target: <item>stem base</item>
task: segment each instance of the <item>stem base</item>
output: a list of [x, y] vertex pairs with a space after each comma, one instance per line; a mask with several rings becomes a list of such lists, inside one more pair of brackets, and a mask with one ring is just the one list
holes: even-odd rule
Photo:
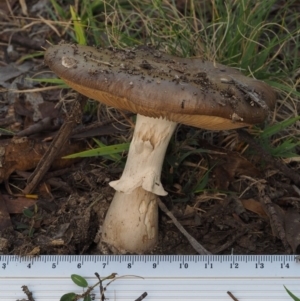
[[106, 216], [102, 229], [102, 241], [108, 244], [111, 250], [115, 253], [133, 253], [142, 254], [154, 248], [157, 242], [158, 236], [158, 213], [157, 196], [150, 192], [144, 190], [144, 189], [140, 187], [127, 194], [120, 192], [116, 192]]

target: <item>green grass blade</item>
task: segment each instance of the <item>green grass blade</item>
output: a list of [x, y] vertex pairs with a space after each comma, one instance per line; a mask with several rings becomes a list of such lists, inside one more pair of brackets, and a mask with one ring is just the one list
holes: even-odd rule
[[36, 82], [51, 83], [51, 84], [66, 85], [64, 86], [68, 87], [64, 82], [62, 79], [56, 78], [27, 78], [30, 80]]
[[[110, 154], [106, 156], [103, 156], [107, 159], [112, 160], [116, 162], [120, 161], [122, 158], [122, 156], [117, 153], [115, 154]], [[100, 148], [107, 147], [106, 145], [99, 140], [95, 138], [93, 138], [93, 139], [98, 146]]]
[[86, 45], [87, 43], [86, 41], [84, 27], [79, 16], [77, 15], [72, 6], [70, 6], [70, 10], [73, 23], [75, 33], [76, 37], [76, 42], [81, 45]]
[[97, 1], [82, 1], [82, 10], [87, 12], [86, 13], [83, 17], [82, 15], [82, 20], [84, 24], [88, 24], [88, 32], [89, 30], [93, 33], [92, 34], [93, 41], [96, 46], [98, 46], [102, 44], [101, 36], [101, 32], [102, 24], [97, 24], [96, 20], [94, 16], [94, 11], [99, 10], [99, 9], [103, 10], [103, 1], [95, 0]]
[[194, 188], [193, 191], [195, 193], [203, 192], [203, 191], [207, 185], [209, 180], [209, 174], [211, 169], [204, 174], [204, 175], [198, 182]]
[[53, 7], [57, 14], [64, 20], [68, 19], [67, 18], [67, 16], [64, 10], [57, 2], [58, 1], [52, 0], [50, 0]]
[[0, 128], [0, 135], [14, 135], [15, 133], [13, 131], [2, 128]]
[[291, 94], [292, 95], [297, 96], [295, 97], [300, 97], [300, 92], [299, 92], [295, 89], [294, 89], [290, 86], [279, 83], [280, 82], [270, 81], [266, 80], [266, 83], [270, 84], [273, 87], [279, 90], [280, 92], [280, 90]]
[[43, 56], [44, 55], [44, 51], [41, 51], [37, 52], [30, 54], [23, 55], [19, 60], [18, 58], [17, 64], [20, 64], [25, 61], [29, 59], [30, 59]]
[[87, 157], [104, 156], [119, 153], [121, 153], [125, 151], [128, 151], [130, 144], [131, 143], [126, 143], [122, 144], [107, 146], [81, 152], [73, 154], [63, 157], [64, 159], [81, 158]]
[[266, 127], [262, 133], [260, 134], [260, 138], [265, 139], [269, 138], [274, 135], [278, 133], [284, 129], [292, 125], [299, 120], [300, 120], [300, 116], [292, 118], [280, 122], [275, 124], [271, 126]]
[[300, 145], [300, 142], [296, 143], [291, 140], [292, 139], [288, 139], [278, 146], [269, 150], [272, 155], [272, 156], [276, 157], [287, 158], [297, 157], [299, 156], [296, 151], [296, 147]]
[[290, 291], [284, 286], [285, 289], [290, 296], [294, 301], [300, 301], [300, 298], [297, 297]]

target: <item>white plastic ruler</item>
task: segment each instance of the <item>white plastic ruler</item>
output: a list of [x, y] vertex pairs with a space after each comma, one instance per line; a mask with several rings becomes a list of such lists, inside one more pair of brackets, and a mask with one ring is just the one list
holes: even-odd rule
[[[298, 257], [294, 255], [177, 255], [92, 255], [74, 256], [62, 255], [27, 257], [0, 255], [0, 301], [7, 301], [27, 300], [21, 288], [25, 284], [33, 294], [34, 301], [58, 301], [63, 294], [73, 292], [80, 294], [84, 291], [71, 281], [70, 274], [77, 274], [86, 278], [91, 286], [97, 283], [97, 279], [93, 273], [97, 272], [102, 278], [116, 272], [119, 276], [130, 275], [116, 280], [108, 286], [104, 296], [109, 300], [136, 300], [142, 293], [147, 292], [148, 294], [144, 301], [158, 300], [182, 301], [187, 300], [223, 300], [229, 301], [234, 300], [227, 294], [228, 290], [239, 301], [269, 300], [292, 301], [291, 297], [285, 292], [284, 285], [297, 296], [300, 297], [300, 262]], [[95, 300], [100, 300], [100, 293], [98, 287], [93, 291]]]

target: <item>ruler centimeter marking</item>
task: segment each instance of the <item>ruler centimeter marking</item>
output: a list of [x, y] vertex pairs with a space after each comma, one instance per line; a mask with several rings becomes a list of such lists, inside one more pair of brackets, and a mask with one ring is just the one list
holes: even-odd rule
[[[116, 272], [119, 276], [130, 275], [116, 280], [108, 287], [106, 294], [110, 301], [115, 300], [135, 300], [145, 291], [149, 294], [144, 301], [159, 300], [226, 300], [230, 301], [227, 291], [232, 292], [237, 299], [245, 301], [262, 300], [292, 300], [285, 291], [283, 285], [287, 286], [294, 294], [300, 297], [300, 258], [294, 255], [44, 255], [33, 257], [28, 256], [0, 255], [0, 300], [11, 301], [22, 300], [25, 296], [21, 289], [21, 285], [27, 285], [35, 297], [35, 301], [57, 301], [65, 293], [73, 291], [77, 293], [83, 293], [72, 282], [70, 278], [71, 274], [78, 274], [88, 279], [89, 285], [95, 284], [97, 280], [93, 273], [98, 272], [102, 278]], [[99, 291], [95, 289], [95, 300], [100, 300]]]

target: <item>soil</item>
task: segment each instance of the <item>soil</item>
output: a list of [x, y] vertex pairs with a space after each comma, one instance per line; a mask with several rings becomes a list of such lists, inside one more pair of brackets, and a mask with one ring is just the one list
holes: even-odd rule
[[[290, 176], [298, 173], [299, 165], [294, 163], [287, 164], [277, 159], [264, 156], [265, 152], [255, 154], [254, 150], [241, 154], [241, 149], [246, 146], [242, 132], [210, 133], [181, 126], [176, 133], [176, 141], [168, 151], [169, 156], [174, 155], [174, 150], [181, 142], [194, 137], [198, 145], [205, 146], [207, 152], [189, 156], [173, 175], [174, 179], [170, 185], [170, 170], [165, 167], [162, 179], [170, 195], [161, 199], [178, 220], [194, 238], [213, 254], [281, 254], [300, 253], [299, 224], [300, 205], [299, 182]], [[100, 250], [96, 248], [101, 236], [101, 226], [114, 192], [108, 185], [109, 181], [117, 179], [122, 171], [121, 165], [102, 158], [87, 158], [77, 161], [72, 161], [66, 166], [58, 166], [49, 170], [35, 190], [26, 196], [22, 192], [25, 188], [36, 165], [27, 167], [15, 166], [8, 171], [7, 166], [1, 175], [0, 198], [1, 205], [0, 254], [28, 255], [51, 254], [110, 254], [109, 250], [104, 244]], [[0, 111], [1, 127], [12, 131], [16, 134], [3, 133], [1, 139], [5, 146], [22, 137], [30, 140], [32, 145], [39, 143], [46, 143], [41, 155], [45, 153], [61, 125], [68, 121], [70, 106], [68, 97], [57, 107], [61, 90], [41, 90], [11, 94], [10, 89], [28, 90], [42, 87], [40, 83], [27, 84], [25, 78], [36, 76], [49, 70], [43, 63], [42, 57], [33, 58], [24, 62], [19, 60], [23, 55], [33, 53], [43, 45], [51, 33], [48, 27], [42, 22], [37, 26], [32, 26], [30, 30], [17, 33], [11, 41], [12, 51], [8, 46], [9, 36], [2, 30], [0, 35], [1, 47], [1, 74], [7, 74], [6, 78], [0, 76], [0, 82], [3, 92], [1, 96]], [[67, 148], [72, 144], [79, 145], [79, 149], [86, 149], [93, 143], [91, 137], [96, 137], [107, 144], [120, 143], [120, 139], [127, 140], [132, 132], [132, 118], [113, 110], [109, 110], [99, 105], [97, 114], [83, 113], [82, 124], [76, 125], [73, 130], [84, 129], [92, 123], [98, 125], [97, 134], [90, 132], [85, 136], [69, 138]], [[159, 242], [151, 254], [197, 254], [185, 237], [161, 210], [159, 216]], [[202, 169], [210, 171], [204, 191], [197, 193], [187, 193], [190, 177], [195, 185], [204, 174]], [[31, 134], [19, 133], [47, 117], [51, 117], [51, 125]], [[32, 161], [33, 155], [21, 149], [14, 161]], [[15, 16], [22, 15], [21, 10], [16, 1], [10, 0]], [[11, 17], [3, 17], [8, 22], [5, 26], [12, 29], [15, 24]], [[44, 104], [36, 110], [33, 104], [39, 102]], [[289, 171], [278, 169], [278, 164], [284, 165]], [[30, 19], [23, 18], [24, 22], [30, 23]], [[35, 32], [35, 39], [29, 38]], [[122, 120], [122, 124], [114, 121]], [[28, 0], [28, 10], [31, 4]], [[62, 95], [67, 95], [65, 89]]]
[[[39, 198], [36, 204], [38, 208], [33, 225], [34, 232], [31, 236], [29, 232], [33, 218], [28, 218], [22, 214], [10, 215], [14, 227], [2, 231], [1, 238], [5, 245], [2, 245], [2, 253], [7, 254], [29, 255], [48, 254], [111, 254], [105, 246], [99, 251], [96, 246], [99, 239], [99, 227], [102, 223], [114, 192], [112, 188], [108, 187], [108, 179], [114, 178], [106, 168], [96, 167], [96, 162], [88, 164], [79, 163], [78, 170], [66, 174], [63, 178], [69, 185], [74, 192], [69, 195], [58, 191], [52, 191], [53, 198]], [[287, 254], [291, 250], [286, 250], [281, 241], [274, 236], [268, 219], [246, 210], [236, 198], [228, 197], [216, 201], [209, 200], [201, 204], [201, 213], [190, 213], [186, 218], [181, 218], [187, 206], [194, 206], [197, 201], [197, 196], [187, 203], [177, 204], [172, 203], [172, 195], [162, 199], [186, 228], [190, 234], [208, 250], [214, 254]], [[162, 212], [160, 212], [160, 220], [159, 243], [151, 254], [197, 254], [187, 240]], [[23, 230], [18, 228], [21, 224], [26, 225]]]

